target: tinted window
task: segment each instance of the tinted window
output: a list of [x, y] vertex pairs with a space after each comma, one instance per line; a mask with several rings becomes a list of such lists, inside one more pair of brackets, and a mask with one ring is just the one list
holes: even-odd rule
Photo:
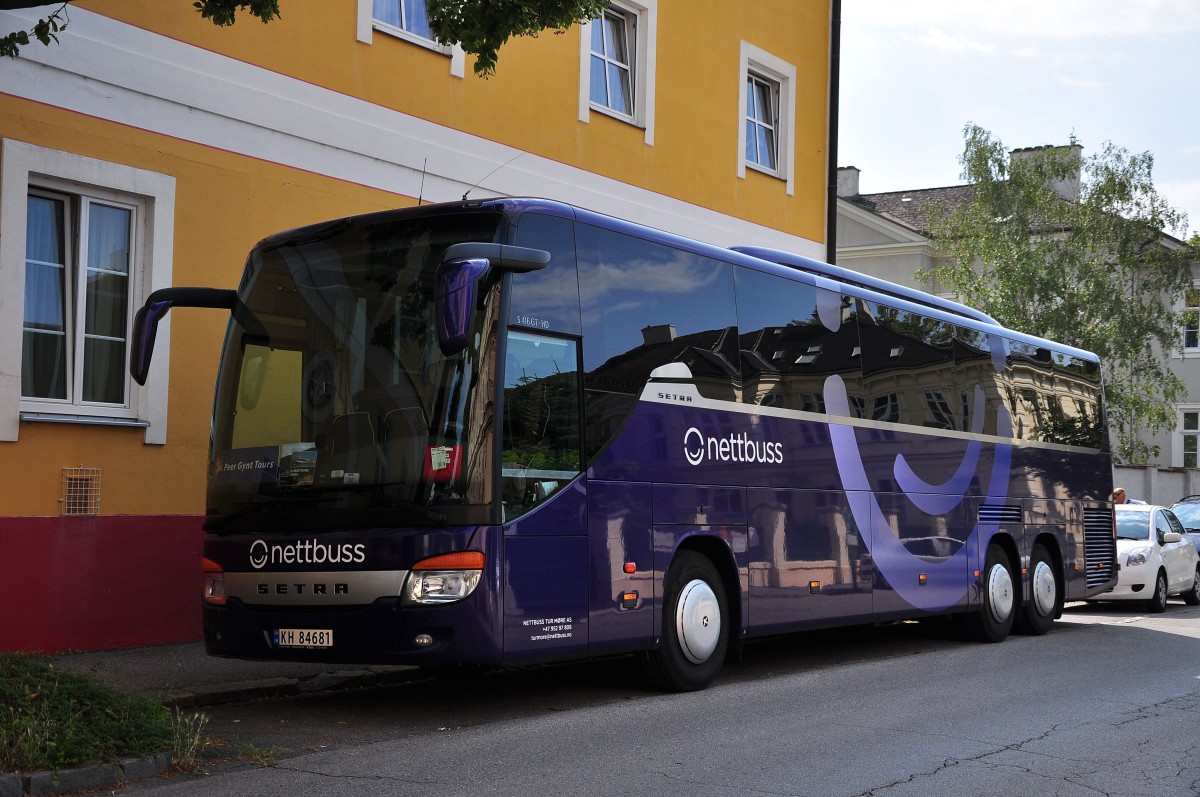
[[519, 224], [513, 240], [515, 245], [550, 251], [552, 261], [542, 270], [513, 275], [508, 324], [534, 329], [576, 335], [580, 334], [580, 322], [573, 222], [565, 218], [528, 213], [520, 217]]
[[918, 314], [875, 303], [863, 303], [864, 310], [859, 317], [867, 417], [878, 421], [901, 423], [941, 429], [952, 429], [961, 427], [961, 403], [955, 378], [954, 344], [956, 332], [954, 325]]
[[855, 306], [851, 298], [804, 283], [741, 268], [735, 276], [740, 334], [741, 367], [743, 379], [742, 401], [766, 406], [820, 413], [838, 411], [838, 403], [826, 406], [825, 385], [830, 376], [837, 375], [844, 384], [848, 402], [847, 414], [862, 416], [863, 406], [859, 343]]
[[593, 456], [615, 434], [655, 367], [676, 361], [688, 366], [697, 389], [703, 396], [728, 400], [736, 398], [738, 344], [734, 309], [732, 265], [627, 235], [585, 225], [576, 226], [584, 336], [585, 406], [588, 453]]
[[1098, 364], [1028, 343], [1010, 340], [1008, 358], [1011, 383], [1009, 399], [1018, 438], [1098, 449], [1102, 447], [1105, 435]]

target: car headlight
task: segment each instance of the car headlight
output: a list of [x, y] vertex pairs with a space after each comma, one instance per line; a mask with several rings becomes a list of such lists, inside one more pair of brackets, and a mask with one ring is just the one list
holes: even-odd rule
[[1127, 556], [1126, 566], [1133, 567], [1144, 565], [1152, 553], [1153, 549], [1148, 547], [1133, 549]]
[[476, 588], [481, 580], [484, 563], [484, 555], [476, 550], [442, 555], [423, 560], [413, 566], [403, 588], [401, 598], [404, 605], [432, 605], [452, 603], [468, 597]]

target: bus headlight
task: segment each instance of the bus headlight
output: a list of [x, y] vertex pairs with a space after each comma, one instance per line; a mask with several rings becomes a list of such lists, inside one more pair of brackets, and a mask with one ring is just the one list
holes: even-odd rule
[[484, 563], [484, 555], [476, 550], [436, 556], [414, 564], [402, 590], [402, 603], [406, 605], [432, 605], [452, 603], [468, 597], [476, 588], [481, 580]]

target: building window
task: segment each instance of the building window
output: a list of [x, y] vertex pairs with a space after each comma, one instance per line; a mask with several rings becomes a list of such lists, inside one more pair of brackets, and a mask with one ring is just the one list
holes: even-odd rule
[[745, 130], [746, 146], [745, 157], [747, 162], [772, 173], [777, 173], [777, 125], [779, 101], [779, 87], [777, 83], [752, 72], [746, 76], [746, 107]]
[[1181, 413], [1181, 420], [1178, 433], [1180, 441], [1177, 464], [1189, 468], [1200, 467], [1200, 408], [1182, 408]]
[[609, 8], [591, 22], [590, 97], [593, 105], [610, 110], [617, 114], [633, 118], [634, 108], [634, 97], [632, 92], [633, 54], [637, 19], [631, 15]]
[[0, 440], [17, 440], [21, 421], [91, 423], [145, 427], [146, 443], [165, 443], [170, 343], [170, 323], [160, 326], [152, 372], [145, 388], [137, 386], [127, 372], [131, 316], [151, 291], [171, 285], [175, 182], [174, 177], [5, 139], [0, 154], [0, 280], [13, 295], [22, 297], [22, 312], [0, 316], [0, 373], [20, 374], [20, 379], [0, 381]]
[[596, 111], [621, 119], [644, 129], [644, 143], [653, 145], [653, 118], [657, 0], [619, 0], [608, 5], [601, 15], [582, 26], [580, 73], [580, 121], [589, 122], [591, 112]]
[[35, 399], [74, 405], [127, 406], [130, 384], [126, 362], [128, 323], [132, 310], [134, 266], [133, 232], [138, 221], [137, 205], [115, 201], [111, 198], [32, 189], [28, 195], [27, 206], [21, 394], [23, 399]]
[[1183, 348], [1185, 352], [1200, 352], [1200, 288], [1192, 287], [1186, 290], [1182, 315], [1183, 321]]
[[425, 0], [373, 0], [372, 14], [376, 22], [430, 41], [434, 40], [429, 23]]
[[446, 45], [435, 40], [430, 26], [425, 0], [358, 0], [356, 41], [368, 45], [373, 43], [372, 32], [377, 31], [409, 42], [449, 57], [451, 77], [463, 78], [465, 73], [465, 53], [457, 43]]
[[738, 177], [745, 179], [747, 168], [772, 175], [785, 181], [787, 195], [794, 194], [794, 148], [796, 67], [743, 40], [740, 55], [741, 88], [739, 92]]

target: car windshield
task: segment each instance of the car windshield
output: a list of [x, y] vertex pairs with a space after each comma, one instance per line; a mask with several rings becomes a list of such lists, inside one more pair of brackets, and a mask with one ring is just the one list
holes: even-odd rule
[[1192, 501], [1192, 502], [1177, 504], [1170, 508], [1184, 527], [1189, 530], [1200, 530], [1200, 502]]
[[1131, 540], [1148, 540], [1150, 536], [1150, 511], [1122, 510], [1117, 512], [1116, 518], [1117, 524], [1117, 538]]

